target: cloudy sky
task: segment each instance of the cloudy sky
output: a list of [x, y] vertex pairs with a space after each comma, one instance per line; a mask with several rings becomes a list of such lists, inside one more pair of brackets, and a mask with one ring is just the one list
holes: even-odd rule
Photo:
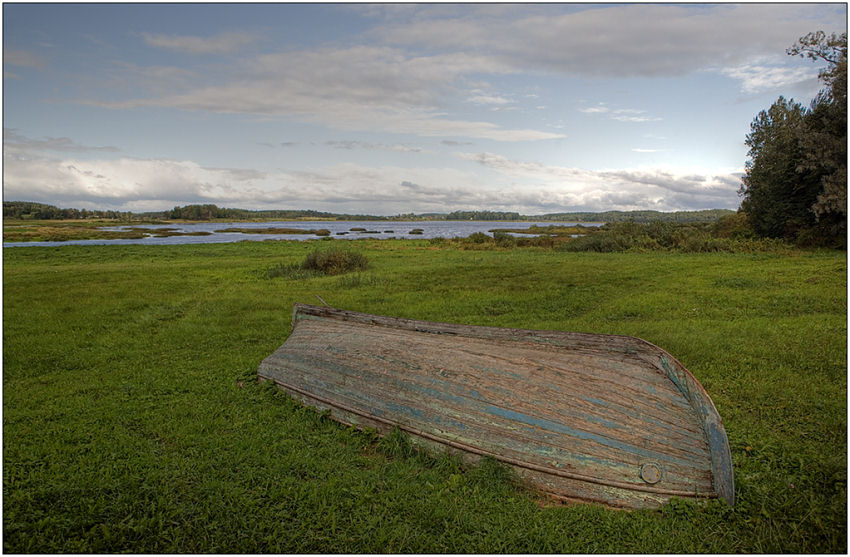
[[807, 104], [820, 88], [817, 63], [785, 55], [785, 49], [810, 31], [843, 32], [846, 27], [846, 4], [129, 4], [3, 4], [3, 159], [4, 199], [37, 201], [67, 207], [144, 211], [200, 202], [247, 209], [288, 208], [388, 215], [473, 209], [516, 211], [531, 215], [552, 212], [650, 209], [665, 211], [739, 207], [737, 191], [746, 158], [745, 136], [755, 115], [782, 95]]

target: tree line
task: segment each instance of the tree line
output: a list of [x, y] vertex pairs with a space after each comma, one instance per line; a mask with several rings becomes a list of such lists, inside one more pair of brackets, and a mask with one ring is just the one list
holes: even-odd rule
[[633, 222], [642, 223], [661, 222], [686, 223], [713, 222], [733, 214], [736, 212], [726, 209], [710, 209], [707, 210], [664, 212], [652, 210], [620, 211], [552, 213], [534, 217], [534, 220], [569, 222], [604, 222], [608, 223], [621, 222]]
[[626, 222], [649, 223], [654, 221], [681, 223], [712, 222], [736, 213], [730, 210], [722, 209], [668, 212], [650, 211], [620, 211], [556, 213], [540, 215], [523, 215], [517, 212], [506, 212], [482, 210], [455, 211], [450, 213], [411, 213], [388, 216], [357, 214], [341, 214], [309, 210], [253, 210], [219, 207], [213, 204], [193, 204], [175, 207], [169, 210], [137, 213], [107, 210], [61, 209], [55, 206], [36, 202], [18, 201], [4, 202], [4, 218], [48, 220], [98, 218], [121, 220], [189, 220], [194, 221], [268, 219], [293, 220], [302, 219], [349, 220], [355, 221], [368, 220], [382, 221], [415, 220], [540, 221], [565, 222]]
[[349, 220], [386, 220], [387, 217], [364, 215], [342, 215], [334, 213], [311, 210], [289, 210], [285, 209], [265, 210], [252, 210], [233, 208], [222, 208], [212, 204], [205, 204], [201, 205], [193, 204], [194, 205], [176, 206], [169, 211], [142, 213], [142, 215], [151, 218], [194, 220], [230, 219], [234, 220], [255, 219], [274, 219], [287, 220], [310, 219]]
[[457, 220], [495, 221], [510, 221], [523, 220], [525, 217], [516, 212], [502, 212], [494, 211], [480, 210], [478, 211], [455, 211], [445, 215], [443, 219], [448, 221]]
[[60, 208], [52, 205], [34, 202], [18, 201], [3, 201], [3, 214], [4, 218], [46, 220], [64, 220], [87, 219], [92, 218], [118, 220], [131, 220], [134, 215], [130, 212], [125, 212], [110, 210], [93, 210], [69, 208]]
[[749, 149], [746, 170], [739, 193], [743, 197], [741, 208], [755, 234], [762, 237], [781, 238], [804, 245], [846, 247], [847, 195], [847, 33], [827, 35], [820, 30], [804, 36], [786, 51], [788, 55], [805, 57], [827, 63], [827, 67], [818, 73], [824, 87], [808, 107], [781, 96], [767, 109], [760, 112], [752, 122], [745, 143]]

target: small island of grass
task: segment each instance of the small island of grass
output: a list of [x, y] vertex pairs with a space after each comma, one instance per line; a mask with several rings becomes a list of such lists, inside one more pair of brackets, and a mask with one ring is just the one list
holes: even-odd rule
[[279, 227], [256, 228], [232, 227], [215, 231], [219, 233], [234, 233], [257, 234], [302, 234], [322, 236], [330, 236], [330, 231], [326, 229], [303, 229]]

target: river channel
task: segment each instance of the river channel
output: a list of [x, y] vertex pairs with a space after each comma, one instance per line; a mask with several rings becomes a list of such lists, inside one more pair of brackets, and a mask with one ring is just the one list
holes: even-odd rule
[[[151, 233], [142, 238], [130, 239], [104, 239], [26, 242], [4, 242], [3, 247], [81, 245], [159, 245], [225, 243], [243, 241], [286, 240], [313, 240], [325, 237], [337, 239], [388, 239], [392, 238], [415, 239], [450, 238], [467, 237], [478, 232], [490, 235], [492, 229], [527, 229], [535, 225], [546, 227], [551, 225], [568, 226], [579, 224], [587, 227], [598, 226], [602, 223], [482, 221], [274, 221], [270, 222], [257, 222], [175, 223], [151, 225], [135, 225], [104, 227], [104, 230], [150, 229]], [[302, 230], [308, 233], [292, 233], [266, 232], [270, 229], [291, 229]], [[163, 229], [168, 229], [167, 235], [159, 235]], [[252, 230], [264, 232], [248, 232]]]

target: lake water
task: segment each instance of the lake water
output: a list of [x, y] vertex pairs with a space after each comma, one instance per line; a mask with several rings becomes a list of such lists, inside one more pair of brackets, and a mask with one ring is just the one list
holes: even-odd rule
[[[161, 229], [166, 228], [185, 234], [198, 233], [209, 233], [205, 235], [182, 235], [162, 237], [147, 236], [141, 239], [83, 240], [32, 242], [4, 242], [2, 247], [81, 245], [161, 245], [223, 243], [243, 241], [284, 240], [314, 240], [321, 237], [314, 234], [280, 234], [225, 232], [220, 231], [230, 228], [257, 229], [274, 228], [285, 228], [305, 230], [315, 230], [324, 229], [330, 231], [330, 239], [361, 239], [365, 238], [380, 239], [398, 238], [413, 239], [450, 238], [467, 237], [477, 232], [493, 235], [488, 231], [495, 229], [527, 229], [533, 225], [546, 226], [554, 225], [567, 226], [579, 224], [587, 227], [600, 225], [602, 223], [548, 222], [436, 221], [274, 221], [270, 222], [240, 222], [192, 223], [104, 227], [104, 230], [119, 230], [129, 228]], [[422, 234], [410, 234], [414, 229], [420, 229]], [[354, 227], [365, 230], [352, 230]]]

